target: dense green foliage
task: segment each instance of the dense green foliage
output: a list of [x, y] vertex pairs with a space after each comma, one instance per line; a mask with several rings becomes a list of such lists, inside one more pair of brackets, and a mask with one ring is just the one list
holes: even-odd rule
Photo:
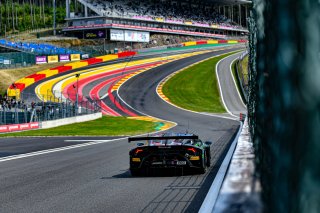
[[[0, 0], [0, 35], [4, 36], [5, 35], [11, 33], [16, 33], [21, 32], [26, 30], [30, 30], [48, 27], [52, 27], [53, 23], [53, 0], [4, 0], [6, 1]], [[56, 23], [60, 24], [64, 23], [65, 15], [65, 0], [56, 0]]]
[[102, 118], [95, 120], [81, 123], [77, 123], [58, 127], [49, 129], [37, 130], [15, 133], [4, 134], [0, 134], [0, 137], [12, 137], [35, 136], [114, 136], [133, 135], [152, 132], [156, 130], [157, 124], [153, 122], [130, 119], [128, 119], [125, 117], [115, 117], [103, 116]]

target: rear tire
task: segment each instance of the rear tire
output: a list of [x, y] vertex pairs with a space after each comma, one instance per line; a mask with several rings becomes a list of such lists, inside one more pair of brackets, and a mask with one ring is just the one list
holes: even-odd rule
[[199, 169], [199, 173], [202, 174], [206, 173], [207, 169], [207, 167], [205, 165]]
[[206, 154], [205, 152], [206, 157], [205, 161], [206, 159], [206, 166], [209, 167], [210, 167], [211, 163], [211, 156], [210, 147], [206, 149], [205, 150]]
[[206, 163], [207, 159], [206, 152], [204, 155], [204, 159], [203, 159], [201, 168], [199, 168], [199, 173], [202, 174], [206, 173], [207, 168]]
[[140, 176], [142, 176], [142, 172], [141, 169], [130, 169], [130, 172], [133, 177]]

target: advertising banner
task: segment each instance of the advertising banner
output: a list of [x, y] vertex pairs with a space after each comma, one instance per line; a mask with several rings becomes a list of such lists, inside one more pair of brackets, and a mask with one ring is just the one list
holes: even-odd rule
[[59, 61], [62, 62], [70, 61], [70, 56], [68, 55], [60, 55], [59, 57]]
[[89, 54], [83, 54], [82, 57], [82, 59], [88, 59], [89, 58]]
[[140, 42], [149, 42], [150, 40], [150, 33], [148, 32], [137, 32], [137, 41]]
[[125, 41], [134, 42], [138, 40], [137, 35], [138, 34], [134, 31], [130, 31], [126, 30], [125, 33]]
[[117, 41], [136, 42], [149, 42], [150, 40], [150, 33], [148, 32], [137, 31], [123, 30], [117, 30], [111, 29], [110, 32], [110, 40]]
[[92, 31], [86, 31], [84, 35], [85, 39], [99, 39], [106, 38], [106, 34], [105, 30], [96, 30]]
[[48, 56], [48, 63], [54, 63], [58, 62], [58, 55], [52, 55]]
[[39, 129], [40, 127], [39, 123], [37, 122], [31, 122], [33, 123], [16, 124], [8, 125], [4, 125], [0, 126], [0, 133], [12, 132], [19, 131], [35, 129]]
[[3, 64], [8, 65], [12, 64], [11, 63], [11, 60], [5, 59], [4, 58]]
[[71, 57], [71, 61], [77, 61], [81, 59], [80, 56], [80, 54], [71, 54], [70, 57]]
[[42, 64], [47, 63], [47, 57], [45, 56], [36, 56], [36, 64]]
[[110, 32], [110, 40], [117, 41], [124, 41], [124, 30], [119, 30], [111, 29]]
[[149, 32], [133, 31], [126, 30], [125, 33], [125, 41], [134, 42], [149, 42], [150, 40], [150, 34]]
[[156, 17], [155, 20], [159, 22], [164, 22], [164, 19], [159, 17]]

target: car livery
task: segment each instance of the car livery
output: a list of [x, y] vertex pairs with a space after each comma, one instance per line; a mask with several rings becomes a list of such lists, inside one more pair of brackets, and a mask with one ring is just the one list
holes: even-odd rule
[[170, 168], [178, 168], [196, 171], [200, 173], [205, 173], [208, 166], [210, 166], [211, 157], [210, 152], [210, 148], [211, 142], [202, 142], [197, 135], [191, 134], [179, 134], [175, 133], [171, 134], [166, 133], [161, 135], [149, 137], [133, 137], [128, 139], [129, 143], [133, 141], [138, 142], [136, 147], [129, 152], [130, 162], [130, 171], [133, 176], [139, 176], [144, 174], [151, 169]]

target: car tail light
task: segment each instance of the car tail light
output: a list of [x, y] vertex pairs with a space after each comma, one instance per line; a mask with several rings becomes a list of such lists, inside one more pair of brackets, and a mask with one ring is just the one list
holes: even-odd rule
[[196, 153], [197, 152], [195, 148], [189, 148], [186, 150], [191, 151], [194, 153]]
[[143, 152], [143, 149], [136, 149], [135, 151], [135, 155], [140, 154], [138, 153]]

